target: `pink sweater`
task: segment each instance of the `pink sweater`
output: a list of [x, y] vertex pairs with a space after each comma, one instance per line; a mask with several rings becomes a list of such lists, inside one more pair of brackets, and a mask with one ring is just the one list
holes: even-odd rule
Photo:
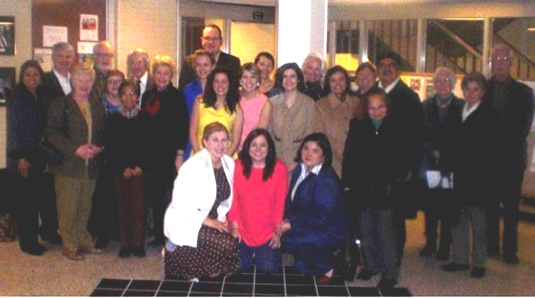
[[286, 167], [282, 161], [277, 160], [272, 176], [266, 181], [262, 180], [263, 169], [253, 167], [248, 181], [243, 174], [243, 166], [238, 159], [235, 164], [234, 179], [233, 185], [234, 189], [232, 206], [228, 214], [229, 221], [237, 222], [242, 238], [245, 244], [251, 247], [257, 247], [265, 244], [270, 240], [276, 225], [282, 220], [283, 216], [286, 195], [288, 188], [288, 175]]

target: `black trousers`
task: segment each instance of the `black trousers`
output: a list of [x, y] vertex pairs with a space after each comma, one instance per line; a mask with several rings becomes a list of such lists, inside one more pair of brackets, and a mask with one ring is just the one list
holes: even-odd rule
[[500, 201], [503, 205], [503, 215], [504, 223], [502, 247], [504, 256], [511, 256], [516, 255], [518, 248], [518, 235], [519, 207], [524, 170], [516, 169], [518, 170], [504, 170], [500, 171], [500, 178], [496, 184], [495, 197], [489, 198], [491, 204], [490, 205], [487, 212], [488, 238], [488, 249], [489, 255], [496, 255], [500, 253], [500, 248], [499, 241], [500, 237], [499, 233]]
[[151, 175], [148, 179], [147, 197], [152, 211], [154, 228], [154, 238], [156, 241], [163, 242], [165, 238], [163, 232], [163, 221], [165, 212], [171, 200], [174, 179], [176, 178], [176, 172], [168, 168], [166, 169], [155, 169], [151, 171]]
[[116, 239], [118, 238], [118, 220], [117, 203], [114, 182], [114, 177], [112, 171], [107, 166], [103, 165], [100, 170], [92, 200], [92, 206], [90, 216], [88, 222], [88, 230], [94, 237], [103, 238], [108, 238], [111, 236]]
[[[451, 223], [451, 205], [453, 204], [452, 199], [453, 194], [451, 190], [432, 189], [425, 191], [425, 202], [422, 203], [425, 217], [425, 228], [426, 246], [435, 249], [438, 247], [440, 252], [448, 253], [449, 254], [452, 241], [450, 229]], [[437, 246], [437, 229], [440, 221], [440, 237], [439, 246]]]
[[18, 195], [14, 196], [15, 215], [17, 220], [19, 244], [22, 249], [27, 249], [37, 244], [38, 243], [39, 221], [39, 213], [43, 208], [44, 202], [48, 201], [44, 199], [47, 179], [44, 173], [40, 172], [34, 172], [30, 171], [29, 175], [25, 179], [17, 175], [12, 177], [13, 189]]
[[59, 229], [58, 220], [55, 187], [54, 179], [54, 175], [50, 173], [44, 173], [43, 176], [42, 195], [41, 193], [39, 204], [39, 211], [41, 220], [41, 224], [39, 232], [42, 236], [54, 235], [58, 233], [58, 227]]

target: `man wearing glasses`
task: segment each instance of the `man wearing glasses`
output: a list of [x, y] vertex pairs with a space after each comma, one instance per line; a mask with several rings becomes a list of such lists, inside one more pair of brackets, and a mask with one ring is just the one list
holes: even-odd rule
[[[204, 27], [201, 42], [202, 48], [213, 56], [216, 61], [216, 66], [224, 67], [230, 69], [234, 75], [233, 81], [238, 82], [239, 80], [238, 76], [240, 72], [241, 63], [239, 58], [221, 51], [220, 48], [222, 44], [222, 33], [220, 28], [214, 24], [209, 24]], [[196, 75], [193, 66], [194, 62], [193, 55], [189, 55], [183, 60], [179, 80], [179, 89], [183, 89], [188, 84], [196, 79]]]
[[405, 157], [407, 172], [405, 179], [398, 184], [397, 197], [402, 200], [397, 208], [394, 221], [396, 227], [397, 241], [398, 266], [400, 266], [404, 247], [406, 240], [406, 235], [405, 218], [414, 218], [416, 215], [416, 194], [415, 179], [418, 173], [418, 167], [423, 145], [423, 125], [424, 127], [423, 109], [418, 94], [400, 79], [401, 65], [401, 57], [397, 54], [393, 52], [387, 52], [380, 54], [377, 58], [377, 71], [379, 80], [377, 85], [387, 93], [387, 97], [390, 109], [389, 116], [394, 126], [398, 128], [403, 138], [406, 142], [404, 148], [399, 148]]
[[499, 235], [499, 202], [501, 201], [503, 205], [504, 228], [503, 235], [503, 260], [508, 264], [515, 264], [519, 262], [517, 255], [518, 245], [519, 204], [521, 196], [521, 189], [524, 173], [527, 163], [527, 138], [533, 121], [534, 105], [534, 100], [533, 90], [524, 84], [512, 78], [510, 74], [512, 64], [513, 64], [510, 50], [505, 44], [496, 44], [491, 55], [492, 75], [483, 104], [490, 105], [498, 116], [498, 131], [496, 135], [499, 153], [498, 157], [494, 162], [498, 169], [498, 175], [496, 183], [496, 197], [492, 198], [491, 206], [488, 211], [488, 256], [500, 256]]
[[91, 92], [91, 96], [97, 96], [94, 98], [101, 98], [102, 93], [106, 90], [106, 77], [108, 72], [113, 66], [113, 59], [114, 55], [112, 45], [109, 41], [101, 41], [94, 45], [93, 50], [93, 55], [95, 75], [95, 79], [93, 87]]

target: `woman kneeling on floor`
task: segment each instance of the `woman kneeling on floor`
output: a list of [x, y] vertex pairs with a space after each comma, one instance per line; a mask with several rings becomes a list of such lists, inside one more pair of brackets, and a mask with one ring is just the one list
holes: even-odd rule
[[220, 122], [213, 122], [204, 128], [202, 139], [204, 149], [189, 159], [181, 168], [175, 181], [172, 201], [166, 212], [164, 222], [164, 233], [168, 240], [166, 244], [164, 260], [165, 264], [165, 275], [187, 279], [197, 279], [203, 277], [216, 277], [222, 274], [229, 276], [239, 269], [239, 259], [237, 241], [229, 234], [226, 216], [232, 202], [232, 183], [234, 167], [234, 159], [224, 154], [228, 144], [228, 131]]
[[294, 256], [296, 269], [303, 274], [318, 276], [316, 282], [320, 284], [330, 283], [334, 269], [341, 260], [343, 246], [344, 246], [347, 227], [344, 208], [344, 201], [340, 182], [332, 166], [332, 150], [326, 135], [322, 133], [314, 133], [305, 137], [297, 152], [297, 156], [295, 160], [298, 164], [293, 172], [285, 206], [285, 218], [277, 227], [276, 232], [283, 234], [281, 240], [283, 250]]

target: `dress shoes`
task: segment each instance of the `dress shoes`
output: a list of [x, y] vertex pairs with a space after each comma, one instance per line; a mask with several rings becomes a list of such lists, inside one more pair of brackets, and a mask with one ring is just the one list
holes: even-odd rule
[[333, 276], [329, 276], [323, 275], [319, 277], [316, 277], [316, 283], [319, 285], [325, 285], [330, 284], [331, 281]]
[[390, 279], [382, 278], [378, 284], [377, 284], [376, 288], [380, 290], [387, 290], [395, 288], [393, 287], [398, 283], [395, 281]]
[[436, 253], [436, 248], [429, 246], [426, 245], [419, 253], [419, 256], [422, 257], [427, 257], [431, 256]]
[[34, 256], [42, 256], [47, 250], [47, 248], [37, 243], [33, 245], [31, 245], [20, 249], [24, 252]]
[[485, 268], [481, 267], [474, 267], [471, 272], [471, 277], [474, 278], [483, 278], [485, 275]]
[[118, 254], [119, 257], [121, 258], [125, 258], [129, 257], [132, 253], [132, 249], [130, 247], [124, 246], [122, 246]]
[[137, 257], [141, 258], [146, 256], [146, 253], [144, 247], [133, 247], [132, 250], [133, 255], [136, 257]]
[[50, 234], [40, 234], [42, 240], [54, 245], [60, 245], [62, 244], [62, 240], [58, 233], [52, 233]]
[[85, 260], [85, 258], [81, 253], [76, 250], [74, 250], [64, 249], [62, 253], [65, 257], [73, 261], [80, 261]]
[[519, 260], [516, 254], [512, 254], [514, 255], [505, 255], [504, 254], [503, 259], [506, 264], [513, 265], [519, 264]]
[[441, 268], [443, 271], [450, 272], [460, 271], [469, 270], [469, 265], [463, 264], [451, 263], [447, 263], [449, 264], [442, 265]]
[[85, 254], [100, 254], [101, 252], [101, 250], [92, 246], [83, 246], [78, 249], [78, 253]]
[[375, 274], [378, 274], [370, 270], [366, 269], [362, 269], [357, 275], [357, 279], [366, 281], [371, 279]]

